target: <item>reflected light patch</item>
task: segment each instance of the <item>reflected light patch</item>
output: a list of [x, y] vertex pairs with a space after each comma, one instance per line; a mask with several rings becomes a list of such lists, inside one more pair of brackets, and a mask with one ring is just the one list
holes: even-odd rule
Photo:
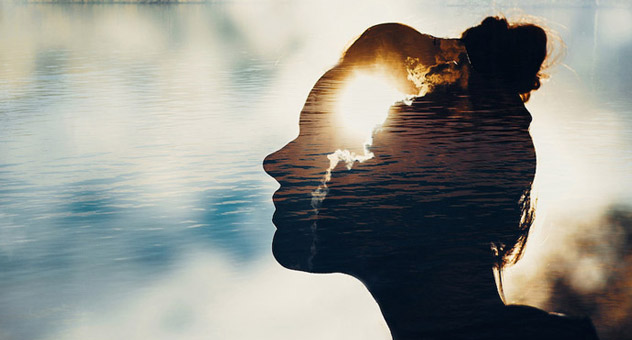
[[342, 90], [338, 104], [339, 116], [345, 131], [361, 139], [366, 144], [370, 145], [373, 131], [382, 124], [384, 123], [391, 105], [398, 101], [407, 100], [406, 95], [397, 90], [389, 80], [385, 77], [368, 73], [356, 73]]
[[[409, 103], [410, 98], [396, 89], [392, 83], [385, 77], [367, 73], [356, 73], [342, 90], [337, 108], [344, 134], [349, 134], [352, 140], [362, 146], [362, 154], [346, 149], [339, 149], [328, 155], [329, 165], [319, 186], [313, 191], [311, 204], [316, 215], [328, 192], [327, 182], [331, 180], [331, 173], [341, 161], [345, 163], [347, 169], [351, 170], [355, 162], [363, 162], [370, 159], [375, 155], [367, 149], [372, 143], [373, 132], [383, 124], [387, 117], [391, 106], [400, 100]], [[315, 223], [311, 229], [315, 230]]]

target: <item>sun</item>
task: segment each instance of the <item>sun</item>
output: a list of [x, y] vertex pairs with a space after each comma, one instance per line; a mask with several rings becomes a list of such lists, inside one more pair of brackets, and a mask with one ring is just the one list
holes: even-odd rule
[[375, 129], [380, 127], [386, 121], [390, 107], [397, 102], [408, 100], [407, 96], [398, 90], [388, 78], [379, 74], [364, 72], [356, 72], [346, 83], [341, 90], [336, 111], [339, 122], [345, 133], [364, 146], [370, 145], [372, 141], [372, 135]]

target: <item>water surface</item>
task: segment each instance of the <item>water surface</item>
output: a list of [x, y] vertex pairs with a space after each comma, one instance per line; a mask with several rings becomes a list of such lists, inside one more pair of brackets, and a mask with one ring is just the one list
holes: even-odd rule
[[[320, 74], [330, 67], [346, 44], [372, 24], [399, 20], [430, 34], [455, 37], [487, 15], [513, 10], [486, 2], [425, 6], [421, 3], [367, 4], [359, 8], [349, 4], [295, 4], [271, 2], [171, 5], [6, 4], [0, 7], [0, 314], [0, 335], [3, 339], [82, 338], [107, 338], [115, 328], [127, 329], [126, 337], [139, 338], [307, 338], [389, 338], [378, 311], [367, 292], [351, 278], [304, 276], [278, 268], [269, 252], [273, 232], [271, 195], [278, 185], [261, 170], [262, 158], [296, 136], [298, 113], [309, 90]], [[566, 57], [550, 70], [551, 78], [527, 105], [534, 118], [531, 130], [537, 152], [538, 219], [522, 264], [508, 273], [506, 292], [511, 301], [536, 305], [549, 310], [591, 313], [604, 339], [621, 339], [631, 313], [629, 264], [630, 219], [626, 212], [632, 203], [631, 171], [632, 119], [629, 92], [632, 69], [626, 64], [632, 55], [632, 12], [618, 3], [578, 6], [534, 2], [521, 11], [544, 18], [566, 44]], [[303, 301], [323, 301], [308, 309]], [[241, 329], [249, 322], [252, 334]]]

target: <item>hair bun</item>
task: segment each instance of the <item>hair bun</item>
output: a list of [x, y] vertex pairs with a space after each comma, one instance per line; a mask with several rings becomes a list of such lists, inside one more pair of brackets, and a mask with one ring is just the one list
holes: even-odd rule
[[490, 77], [499, 78], [508, 86], [522, 96], [523, 100], [527, 100], [531, 91], [540, 88], [540, 70], [546, 55], [547, 36], [543, 29], [533, 24], [526, 24], [510, 25], [505, 18], [489, 17], [483, 20], [481, 24], [465, 31], [461, 38], [464, 42], [473, 68], [478, 72]]
[[505, 32], [508, 30], [508, 26], [509, 26], [507, 21], [505, 18], [493, 17], [487, 17], [482, 21], [481, 26], [488, 28], [488, 29], [496, 31], [498, 33]]

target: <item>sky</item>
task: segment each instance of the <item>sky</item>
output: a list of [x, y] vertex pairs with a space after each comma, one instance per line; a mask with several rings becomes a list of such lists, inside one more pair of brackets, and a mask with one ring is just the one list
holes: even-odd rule
[[131, 5], [64, 5], [3, 3], [0, 8], [0, 164], [0, 287], [0, 337], [4, 339], [112, 339], [117, 333], [133, 339], [157, 338], [288, 339], [389, 339], [389, 335], [377, 306], [361, 283], [344, 275], [314, 275], [289, 271], [276, 264], [269, 250], [273, 232], [271, 195], [278, 185], [260, 168], [263, 158], [297, 136], [298, 114], [312, 85], [339, 57], [344, 48], [367, 27], [380, 22], [399, 21], [438, 37], [455, 37], [490, 13], [537, 20], [559, 34], [558, 61], [547, 70], [550, 77], [526, 105], [534, 117], [531, 129], [538, 157], [536, 184], [538, 215], [525, 255], [518, 265], [506, 270], [505, 292], [509, 302], [530, 304], [553, 311], [590, 313], [603, 339], [620, 339], [630, 318], [630, 234], [632, 117], [628, 89], [632, 71], [626, 63], [632, 53], [632, 12], [626, 2], [587, 2], [579, 6], [544, 1], [530, 2], [455, 1], [439, 5], [415, 1], [377, 2], [306, 2], [262, 1], [159, 6]]

